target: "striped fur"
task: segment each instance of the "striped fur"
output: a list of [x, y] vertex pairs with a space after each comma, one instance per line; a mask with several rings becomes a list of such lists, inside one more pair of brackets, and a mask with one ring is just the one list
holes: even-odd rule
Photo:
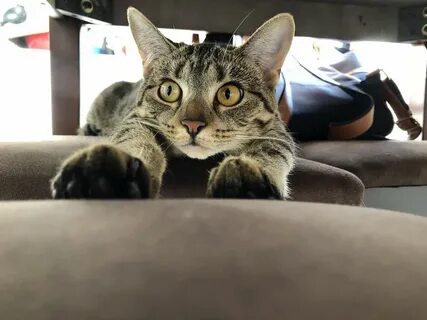
[[[240, 197], [265, 197], [282, 198], [288, 195], [287, 177], [294, 164], [294, 142], [279, 117], [277, 104], [274, 97], [274, 88], [278, 72], [289, 48], [293, 33], [293, 23], [290, 15], [279, 15], [264, 24], [244, 46], [237, 48], [208, 44], [187, 45], [174, 43], [163, 37], [145, 17], [134, 9], [129, 9], [128, 15], [132, 32], [139, 47], [144, 64], [144, 79], [136, 83], [119, 82], [104, 90], [96, 99], [88, 115], [87, 122], [80, 132], [89, 135], [100, 135], [109, 137], [113, 146], [142, 161], [151, 176], [152, 196], [158, 195], [168, 156], [178, 155], [203, 159], [222, 152], [229, 155], [218, 168], [212, 171], [207, 191], [209, 196]], [[230, 107], [221, 106], [216, 97], [217, 90], [227, 83], [237, 84], [243, 91], [243, 98], [237, 105]], [[167, 103], [159, 97], [159, 86], [166, 80], [174, 80], [182, 90], [182, 96], [177, 102]], [[195, 144], [190, 144], [191, 138], [182, 124], [182, 119], [201, 115], [208, 125], [195, 137]], [[217, 189], [225, 187], [234, 190], [229, 184], [245, 189], [245, 182], [255, 185], [245, 194], [223, 192]], [[264, 191], [250, 190], [264, 183], [278, 195], [264, 195]]]

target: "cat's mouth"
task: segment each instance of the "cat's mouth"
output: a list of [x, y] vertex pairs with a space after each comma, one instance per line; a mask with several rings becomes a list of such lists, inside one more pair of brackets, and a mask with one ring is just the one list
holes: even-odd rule
[[189, 157], [191, 158], [200, 159], [205, 159], [217, 153], [218, 153], [218, 151], [211, 148], [209, 148], [205, 147], [198, 142], [197, 143], [196, 139], [191, 139], [188, 143], [179, 147], [180, 150]]
[[184, 147], [191, 146], [197, 146], [202, 148], [206, 148], [200, 143], [201, 142], [196, 140], [198, 139], [194, 136], [191, 136], [188, 143], [185, 145], [184, 146]]

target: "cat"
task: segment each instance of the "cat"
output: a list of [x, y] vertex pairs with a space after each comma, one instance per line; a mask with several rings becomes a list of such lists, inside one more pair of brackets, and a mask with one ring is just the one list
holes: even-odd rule
[[127, 12], [129, 25], [143, 62], [143, 80], [136, 83], [119, 82], [105, 89], [95, 100], [88, 115], [87, 123], [81, 130], [81, 134], [104, 136], [109, 139], [109, 143], [91, 146], [75, 153], [65, 160], [51, 183], [52, 198], [156, 198], [159, 194], [168, 158], [172, 156], [185, 156], [198, 159], [204, 159], [217, 154], [225, 154], [225, 158], [210, 172], [206, 193], [209, 198], [245, 198], [286, 199], [289, 195], [288, 176], [294, 166], [295, 144], [280, 118], [274, 92], [283, 63], [292, 43], [295, 28], [292, 16], [285, 13], [277, 15], [266, 22], [240, 47], [201, 43], [193, 45], [177, 44], [164, 37], [154, 25], [137, 9], [130, 7]]

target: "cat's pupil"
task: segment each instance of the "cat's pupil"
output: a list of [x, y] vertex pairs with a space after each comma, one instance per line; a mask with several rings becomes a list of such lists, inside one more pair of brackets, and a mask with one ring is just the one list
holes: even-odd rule
[[230, 99], [231, 95], [231, 90], [227, 88], [228, 89], [226, 89], [224, 94], [225, 94], [226, 99]]
[[167, 95], [170, 96], [172, 92], [172, 87], [170, 84], [167, 89]]

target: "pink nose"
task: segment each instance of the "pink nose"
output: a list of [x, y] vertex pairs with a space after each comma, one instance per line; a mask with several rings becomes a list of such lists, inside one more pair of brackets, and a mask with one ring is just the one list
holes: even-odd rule
[[196, 120], [192, 120], [184, 119], [186, 120], [182, 120], [181, 123], [184, 127], [186, 127], [187, 132], [191, 135], [195, 135], [201, 131], [206, 125], [206, 123], [202, 121]]

